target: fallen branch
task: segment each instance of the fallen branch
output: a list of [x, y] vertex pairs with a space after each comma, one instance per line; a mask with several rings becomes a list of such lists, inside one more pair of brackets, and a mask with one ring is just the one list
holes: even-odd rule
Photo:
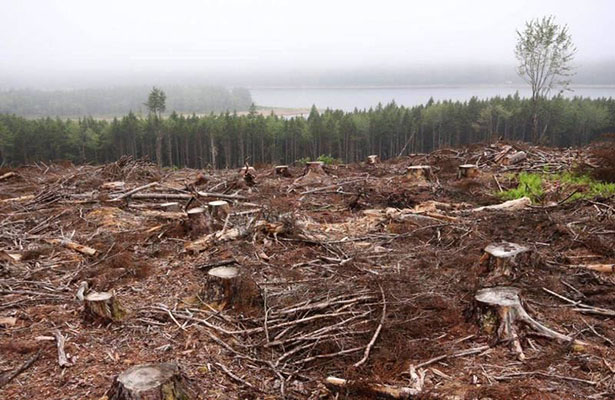
[[70, 249], [86, 255], [92, 256], [96, 254], [97, 250], [77, 243], [67, 239], [46, 239], [46, 242], [50, 244], [62, 245], [63, 246]]
[[118, 201], [137, 193], [138, 192], [158, 185], [158, 182], [153, 182], [148, 184], [138, 187], [123, 194], [114, 198], [113, 197], [113, 201]]
[[326, 382], [327, 386], [337, 390], [343, 389], [352, 393], [358, 393], [369, 394], [373, 396], [395, 399], [409, 399], [419, 395], [422, 391], [424, 383], [425, 374], [424, 370], [416, 371], [411, 367], [410, 373], [414, 383], [413, 387], [399, 387], [390, 385], [367, 383], [360, 381], [355, 381], [338, 378], [333, 376], [327, 377]]
[[40, 349], [34, 356], [27, 360], [20, 366], [14, 370], [10, 372], [6, 372], [3, 376], [0, 376], [0, 388], [12, 381], [16, 377], [27, 369], [31, 366], [37, 361], [41, 353]]
[[375, 343], [382, 329], [383, 325], [386, 315], [386, 298], [383, 290], [380, 285], [380, 290], [382, 295], [383, 303], [382, 315], [378, 326], [372, 338], [366, 347], [364, 353], [363, 358], [354, 364], [352, 365], [356, 368], [360, 366], [366, 362], [369, 356], [371, 349]]
[[61, 367], [69, 367], [73, 365], [73, 363], [69, 362], [64, 349], [65, 343], [65, 337], [61, 334], [59, 330], [54, 331], [54, 336], [56, 340], [58, 352], [58, 362]]
[[469, 211], [476, 212], [488, 210], [500, 210], [513, 211], [520, 210], [526, 208], [532, 204], [531, 199], [527, 197], [523, 197], [519, 199], [510, 200], [503, 203], [475, 208]]

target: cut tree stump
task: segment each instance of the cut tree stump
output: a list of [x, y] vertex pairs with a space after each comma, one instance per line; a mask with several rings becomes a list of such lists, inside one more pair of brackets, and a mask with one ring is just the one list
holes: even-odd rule
[[256, 171], [254, 167], [250, 166], [245, 166], [240, 169], [240, 173], [243, 175], [249, 174], [256, 175]]
[[466, 178], [473, 178], [479, 175], [479, 170], [477, 166], [473, 164], [463, 164], [458, 166], [458, 174], [457, 178], [459, 179]]
[[126, 311], [112, 292], [91, 292], [84, 296], [84, 301], [86, 312], [93, 316], [101, 319], [107, 321], [117, 322], [123, 320], [126, 315]]
[[190, 394], [187, 384], [187, 380], [180, 371], [178, 366], [174, 363], [161, 363], [157, 364], [145, 364], [135, 366], [118, 375], [107, 393], [108, 400], [189, 400], [193, 398]]
[[321, 174], [325, 174], [324, 167], [324, 162], [322, 161], [309, 161], [311, 162], [306, 162], [306, 172]]
[[431, 181], [432, 177], [432, 170], [431, 166], [419, 165], [411, 166], [407, 167], [407, 175], [406, 173], [407, 178], [413, 181], [420, 183]]
[[587, 343], [574, 339], [567, 335], [555, 331], [541, 324], [535, 320], [526, 312], [521, 303], [519, 295], [520, 289], [514, 287], [500, 286], [498, 287], [485, 288], [478, 291], [475, 296], [475, 300], [481, 305], [487, 308], [487, 312], [481, 312], [484, 330], [490, 331], [492, 329], [488, 325], [492, 323], [492, 317], [489, 317], [489, 312], [493, 311], [497, 319], [497, 335], [499, 340], [503, 342], [510, 341], [512, 349], [517, 355], [520, 360], [524, 360], [525, 356], [519, 339], [517, 323], [521, 322], [543, 336], [552, 339], [562, 342], [569, 342], [580, 345], [587, 345]]
[[214, 219], [223, 221], [230, 212], [230, 206], [228, 202], [224, 200], [216, 200], [208, 203], [208, 207], [210, 216]]
[[275, 175], [278, 175], [286, 177], [290, 177], [292, 176], [290, 173], [288, 165], [279, 165], [274, 167]]
[[238, 290], [241, 284], [241, 278], [239, 269], [235, 267], [225, 266], [209, 269], [207, 276], [207, 280], [205, 289], [207, 301], [209, 301], [211, 306], [219, 310], [225, 309], [233, 303], [238, 292]]
[[204, 233], [213, 230], [207, 212], [207, 208], [203, 207], [197, 207], [186, 210], [187, 220], [187, 229], [191, 237], [196, 237]]
[[514, 276], [514, 269], [523, 261], [519, 259], [519, 256], [530, 251], [530, 249], [524, 246], [515, 243], [507, 242], [501, 242], [497, 243], [491, 244], [484, 249], [484, 253], [480, 260], [481, 264], [487, 268], [489, 272], [487, 279], [488, 283], [493, 284], [497, 280], [501, 278], [510, 279]]
[[378, 155], [369, 155], [367, 158], [367, 164], [372, 165], [374, 165], [380, 163], [380, 159]]

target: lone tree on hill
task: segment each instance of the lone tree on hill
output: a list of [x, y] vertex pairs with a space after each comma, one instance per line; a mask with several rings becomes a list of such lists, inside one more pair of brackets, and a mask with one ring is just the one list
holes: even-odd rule
[[153, 88], [148, 97], [147, 102], [143, 104], [148, 108], [150, 115], [154, 117], [157, 130], [156, 145], [156, 157], [158, 165], [162, 167], [162, 151], [163, 133], [161, 127], [161, 117], [166, 108], [166, 94], [160, 88], [153, 87]]
[[557, 25], [553, 16], [527, 21], [523, 31], [517, 30], [518, 39], [515, 49], [515, 56], [519, 62], [518, 73], [525, 81], [531, 85], [532, 93], [532, 139], [536, 142], [539, 138], [538, 109], [539, 101], [547, 96], [551, 90], [557, 87], [561, 88], [559, 93], [569, 89], [570, 77], [574, 74], [572, 70], [572, 63], [576, 50], [569, 33], [567, 25]]

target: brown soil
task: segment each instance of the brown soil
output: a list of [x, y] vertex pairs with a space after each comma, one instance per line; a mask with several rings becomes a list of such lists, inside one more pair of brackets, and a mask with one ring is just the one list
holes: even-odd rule
[[[409, 369], [434, 357], [489, 344], [488, 352], [444, 359], [425, 366], [424, 399], [609, 399], [615, 391], [615, 318], [581, 312], [541, 288], [594, 307], [615, 310], [615, 275], [571, 267], [579, 264], [615, 262], [615, 202], [613, 198], [526, 208], [518, 211], [468, 211], [474, 207], [498, 203], [496, 175], [524, 170], [540, 170], [547, 163], [554, 170], [573, 169], [590, 150], [554, 150], [511, 143], [442, 150], [374, 165], [331, 166], [323, 177], [301, 181], [302, 167], [291, 167], [292, 177], [276, 177], [271, 166], [257, 169], [256, 186], [237, 186], [238, 171], [161, 170], [149, 163], [127, 159], [99, 167], [68, 164], [34, 165], [13, 169], [19, 176], [0, 182], [0, 380], [41, 350], [38, 361], [0, 389], [1, 399], [100, 399], [110, 387], [114, 377], [134, 364], [176, 361], [204, 399], [332, 399], [345, 396], [324, 386], [327, 375], [396, 386], [409, 386]], [[520, 332], [526, 360], [518, 361], [506, 343], [500, 343], [476, 321], [474, 295], [487, 273], [479, 263], [484, 247], [496, 241], [511, 241], [531, 248], [531, 258], [517, 266], [508, 283], [522, 289], [522, 299], [529, 314], [548, 327], [592, 344], [581, 348], [535, 335], [530, 329]], [[163, 202], [178, 201], [182, 211], [189, 200], [131, 199], [111, 201], [119, 194], [156, 180], [161, 184], [140, 193], [195, 194], [194, 190], [244, 196], [247, 200], [233, 201], [226, 229], [241, 228], [240, 237], [228, 240], [212, 239], [200, 252], [184, 250], [192, 240], [189, 223], [182, 214], [151, 214]], [[221, 261], [233, 262], [243, 277], [237, 297], [221, 311], [207, 301], [205, 285], [208, 268]], [[75, 292], [84, 280], [94, 291], [113, 291], [129, 313], [123, 321], [111, 323], [86, 318]], [[456, 220], [373, 217], [369, 210], [404, 209], [407, 213], [436, 201], [434, 213]], [[493, 159], [506, 145], [528, 152], [528, 160], [517, 166], [500, 166]], [[405, 167], [420, 164], [432, 165], [435, 181], [417, 184], [405, 178]], [[60, 368], [55, 340], [39, 340], [57, 329], [67, 338], [65, 350], [73, 366]], [[481, 176], [457, 181], [456, 165], [479, 162]], [[47, 241], [64, 238], [97, 250], [93, 257]], [[381, 320], [386, 302], [385, 321], [366, 362], [355, 369]], [[99, 189], [101, 183], [123, 180], [126, 186], [116, 193]], [[189, 207], [204, 205], [215, 198], [194, 197]], [[4, 317], [16, 317], [16, 324], [1, 322]], [[8, 201], [28, 194], [34, 197]], [[260, 208], [260, 212], [239, 214]]]

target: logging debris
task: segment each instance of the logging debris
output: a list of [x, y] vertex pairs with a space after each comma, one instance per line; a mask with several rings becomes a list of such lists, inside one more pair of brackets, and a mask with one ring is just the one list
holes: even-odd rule
[[[553, 395], [562, 398], [599, 398], [615, 390], [613, 374], [615, 298], [615, 198], [570, 201], [564, 192], [548, 208], [524, 198], [506, 202], [497, 194], [512, 187], [507, 175], [521, 172], [568, 171], [597, 164], [590, 149], [552, 149], [517, 143], [492, 143], [348, 165], [254, 165], [242, 170], [161, 169], [149, 162], [126, 157], [105, 166], [76, 166], [66, 163], [35, 164], [1, 171], [2, 192], [0, 196], [0, 380], [3, 399], [135, 397], [129, 378], [146, 366], [170, 365], [167, 384], [153, 385], [149, 395], [167, 398], [166, 388], [194, 384], [199, 390], [185, 394], [191, 398], [263, 398], [316, 399], [392, 397], [397, 398], [540, 398]], [[510, 302], [503, 306], [485, 295], [513, 287]]]

